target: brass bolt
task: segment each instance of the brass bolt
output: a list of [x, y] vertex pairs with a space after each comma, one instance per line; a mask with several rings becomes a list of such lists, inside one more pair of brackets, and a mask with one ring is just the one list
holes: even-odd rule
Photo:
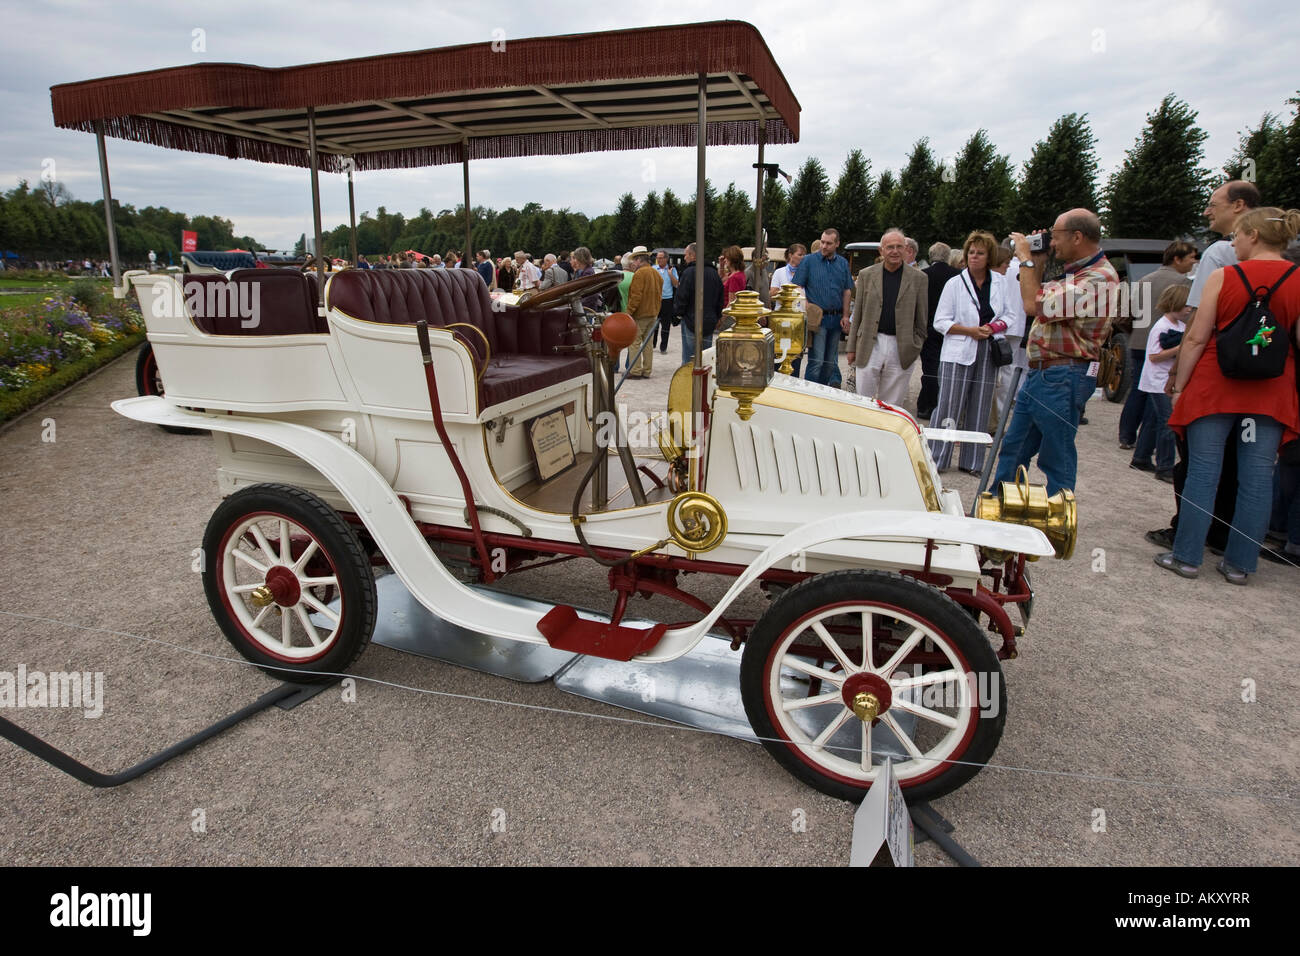
[[257, 608], [264, 608], [274, 602], [274, 597], [271, 591], [267, 585], [263, 584], [251, 592], [250, 597], [252, 605]]

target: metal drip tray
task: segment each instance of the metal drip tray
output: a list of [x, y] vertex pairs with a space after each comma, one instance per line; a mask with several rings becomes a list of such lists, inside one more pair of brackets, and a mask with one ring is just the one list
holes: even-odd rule
[[[536, 683], [550, 679], [564, 692], [650, 716], [755, 742], [739, 691], [741, 652], [731, 651], [729, 636], [709, 636], [687, 655], [664, 664], [622, 662], [559, 651], [544, 645], [497, 638], [445, 622], [414, 599], [396, 576], [389, 574], [376, 581], [379, 607], [373, 643], [521, 682]], [[878, 763], [888, 756], [905, 759], [906, 753], [887, 727], [878, 723], [873, 730], [873, 752]], [[535, 610], [539, 618], [552, 608], [550, 604], [493, 590], [492, 599]], [[858, 744], [857, 723], [851, 721], [826, 743], [852, 751]], [[906, 734], [913, 733], [917, 717], [898, 711], [895, 717]], [[811, 737], [817, 734], [815, 707], [799, 717]], [[609, 616], [586, 610], [578, 612], [585, 618], [607, 620]]]

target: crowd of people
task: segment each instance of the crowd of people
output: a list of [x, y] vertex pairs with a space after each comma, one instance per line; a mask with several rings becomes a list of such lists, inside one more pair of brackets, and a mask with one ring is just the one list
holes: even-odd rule
[[[1300, 270], [1296, 269], [1300, 211], [1263, 207], [1254, 184], [1234, 180], [1216, 189], [1205, 211], [1209, 227], [1227, 238], [1210, 245], [1198, 264], [1197, 248], [1184, 240], [1168, 244], [1161, 267], [1140, 281], [1149, 287], [1130, 299], [1145, 306], [1132, 315], [1132, 387], [1120, 420], [1118, 446], [1132, 452], [1130, 466], [1175, 486], [1171, 527], [1146, 533], [1147, 539], [1169, 549], [1155, 556], [1157, 565], [1185, 577], [1197, 577], [1206, 545], [1223, 556], [1216, 569], [1230, 584], [1245, 584], [1261, 556], [1300, 568], [1300, 386], [1295, 352], [1300, 346]], [[1100, 222], [1092, 210], [1074, 209], [1060, 215], [1040, 244], [1017, 232], [1001, 245], [988, 232], [972, 231], [958, 251], [937, 243], [929, 249], [926, 296], [907, 270], [906, 237], [891, 229], [881, 239], [880, 260], [857, 275], [849, 331], [848, 363], [857, 367], [857, 392], [897, 406], [906, 398], [917, 358], [923, 367], [916, 412], [943, 433], [930, 442], [938, 469], [951, 468], [954, 440], [961, 443], [960, 469], [979, 476], [986, 466], [986, 434], [1001, 420], [1006, 428], [992, 481], [1009, 482], [1036, 457], [1050, 496], [1076, 486], [1078, 466], [1076, 439], [1086, 403], [1096, 388], [1100, 353], [1115, 319], [1117, 273], [1102, 250]], [[846, 282], [841, 270], [835, 287], [821, 289], [815, 300], [826, 312], [849, 309], [834, 298]], [[1049, 254], [1065, 267], [1060, 279], [1044, 280]], [[1026, 370], [1010, 416], [1011, 385], [1016, 367]], [[828, 353], [814, 344], [814, 361]]]
[[70, 275], [107, 277], [111, 276], [111, 263], [107, 260], [92, 260], [88, 258], [81, 260], [31, 260], [19, 257], [9, 258], [15, 254], [0, 255], [0, 271], [17, 270], [30, 270], [46, 272], [60, 272]]
[[[1300, 406], [1295, 348], [1300, 347], [1300, 267], [1293, 243], [1300, 231], [1300, 211], [1264, 206], [1255, 184], [1235, 180], [1216, 188], [1204, 212], [1213, 230], [1228, 237], [1207, 247], [1181, 309], [1161, 317], [1183, 328], [1164, 390], [1172, 405], [1164, 426], [1173, 432], [1179, 459], [1170, 474], [1175, 491], [1175, 515], [1169, 528], [1148, 532], [1147, 539], [1171, 549], [1155, 556], [1156, 565], [1184, 577], [1198, 577], [1206, 546], [1223, 555], [1216, 568], [1229, 583], [1245, 585], [1262, 555], [1292, 566], [1300, 564]], [[1151, 362], [1169, 331], [1158, 326], [1150, 331], [1146, 356]], [[1161, 405], [1151, 417], [1159, 421]], [[1173, 295], [1164, 304], [1177, 305]]]
[[[905, 406], [919, 359], [921, 379], [916, 413], [938, 430], [930, 449], [939, 470], [949, 469], [959, 443], [958, 467], [976, 476], [991, 468], [994, 483], [1015, 481], [1019, 470], [1036, 461], [1051, 495], [1077, 487], [1077, 433], [1097, 384], [1101, 352], [1116, 319], [1118, 274], [1102, 249], [1100, 219], [1089, 209], [1064, 211], [1037, 240], [1017, 232], [1000, 244], [988, 231], [974, 230], [957, 250], [937, 242], [928, 249], [929, 266], [919, 267], [917, 243], [897, 228], [884, 232], [877, 261], [852, 277], [831, 227], [810, 248], [792, 243], [766, 289], [770, 300], [786, 282], [798, 286], [809, 324], [804, 379], [840, 388], [839, 338], [847, 334], [845, 387], [889, 405]], [[1139, 281], [1149, 288], [1132, 293], [1131, 390], [1121, 416], [1118, 447], [1132, 453], [1131, 466], [1175, 487], [1171, 527], [1146, 533], [1149, 540], [1171, 549], [1156, 556], [1157, 565], [1187, 577], [1196, 577], [1206, 543], [1224, 556], [1217, 569], [1230, 583], [1245, 584], [1261, 555], [1300, 568], [1300, 401], [1295, 348], [1300, 347], [1300, 276], [1294, 268], [1300, 212], [1263, 206], [1253, 184], [1235, 181], [1217, 188], [1205, 212], [1210, 228], [1226, 236], [1198, 258], [1196, 246], [1180, 240], [1167, 245], [1161, 267]], [[692, 246], [681, 278], [661, 265], [646, 277], [647, 304], [633, 303], [640, 341], [659, 324], [661, 352], [667, 349], [669, 311], [682, 326], [683, 364], [694, 355], [694, 283], [705, 283], [704, 348], [710, 346], [722, 312], [739, 290], [756, 286], [736, 247], [722, 249], [718, 267], [698, 266]], [[1225, 372], [1219, 348], [1234, 325], [1250, 324], [1244, 371]], [[1000, 421], [1006, 427], [996, 463], [987, 461], [989, 438]], [[1266, 378], [1250, 368], [1265, 351], [1275, 358]], [[630, 256], [637, 269], [653, 268], [641, 247]], [[1057, 279], [1044, 275], [1050, 257], [1064, 266]], [[662, 287], [659, 303], [649, 303], [652, 279]]]
[[[737, 293], [750, 288], [769, 306], [784, 284], [794, 284], [808, 322], [808, 340], [795, 375], [899, 407], [907, 405], [918, 362], [921, 382], [915, 412], [935, 429], [930, 445], [936, 467], [980, 475], [991, 468], [994, 483], [1014, 480], [1033, 460], [1046, 477], [1048, 495], [1077, 487], [1077, 432], [1096, 385], [1102, 347], [1111, 331], [1119, 275], [1102, 250], [1100, 220], [1092, 210], [1072, 208], [1036, 237], [1015, 233], [1000, 243], [989, 231], [975, 230], [955, 249], [936, 241], [923, 268], [917, 241], [895, 227], [882, 234], [877, 261], [852, 275], [833, 226], [811, 244], [792, 243], [770, 277], [746, 262], [738, 245], [720, 249], [716, 267], [689, 244], [679, 270], [663, 251], [638, 246], [612, 260], [622, 279], [603, 304], [630, 313], [638, 330], [625, 365], [630, 378], [651, 378], [655, 350], [667, 354], [672, 329], [681, 327], [681, 364], [695, 358], [695, 286], [703, 284], [702, 349], [708, 349]], [[1157, 565], [1185, 577], [1197, 577], [1206, 545], [1224, 556], [1217, 569], [1231, 583], [1244, 584], [1263, 556], [1300, 567], [1300, 404], [1296, 357], [1300, 292], [1293, 241], [1300, 232], [1300, 212], [1263, 206], [1254, 184], [1234, 180], [1216, 189], [1205, 211], [1209, 228], [1225, 236], [1200, 254], [1182, 239], [1168, 244], [1160, 267], [1140, 280], [1146, 287], [1129, 339], [1131, 386], [1119, 423], [1118, 447], [1132, 452], [1130, 466], [1173, 485], [1175, 515], [1168, 528], [1147, 532], [1147, 539], [1168, 549], [1155, 557]], [[518, 292], [544, 290], [597, 271], [589, 248], [545, 255], [539, 264], [524, 250], [494, 262], [486, 249], [477, 253], [475, 266], [489, 287]], [[387, 256], [373, 268], [465, 268], [455, 250], [423, 262]], [[1237, 346], [1245, 372], [1225, 371], [1223, 344], [1243, 322], [1251, 323], [1252, 344]], [[1000, 422], [1005, 428], [997, 461], [988, 461], [989, 438]], [[1061, 277], [1044, 276], [1049, 257], [1064, 266]], [[847, 376], [840, 371], [840, 337], [846, 336]], [[1265, 352], [1273, 363], [1266, 378], [1255, 367]]]

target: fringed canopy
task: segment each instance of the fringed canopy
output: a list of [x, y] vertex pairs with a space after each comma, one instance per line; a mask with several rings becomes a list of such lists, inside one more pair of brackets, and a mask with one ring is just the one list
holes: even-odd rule
[[58, 85], [50, 88], [55, 125], [92, 132], [101, 121], [106, 135], [177, 149], [300, 166], [308, 166], [308, 107], [315, 107], [319, 169], [336, 172], [346, 170], [349, 156], [358, 170], [418, 167], [479, 159], [696, 145], [697, 74], [707, 74], [707, 141], [710, 145], [755, 144], [765, 123], [767, 143], [780, 144], [798, 141], [799, 105], [758, 30], [747, 22], [718, 22], [494, 42], [274, 69], [238, 64], [200, 64]]

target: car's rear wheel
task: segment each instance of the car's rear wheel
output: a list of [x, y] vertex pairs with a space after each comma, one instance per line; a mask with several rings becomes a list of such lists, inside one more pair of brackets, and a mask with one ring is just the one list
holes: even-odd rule
[[[150, 342], [146, 341], [142, 346], [138, 354], [135, 372], [137, 394], [141, 396], [163, 396], [165, 392], [154, 351]], [[175, 426], [159, 425], [164, 431], [174, 434], [200, 434], [202, 430]]]
[[146, 341], [142, 346], [138, 354], [135, 372], [137, 390], [137, 394], [141, 396], [162, 396], [164, 391], [156, 360], [151, 343]]
[[241, 654], [277, 677], [309, 683], [346, 670], [363, 651], [373, 633], [377, 611], [376, 589], [370, 561], [355, 532], [330, 506], [309, 492], [286, 485], [260, 484], [237, 491], [216, 508], [204, 537], [204, 584], [211, 611], [231, 643]]

